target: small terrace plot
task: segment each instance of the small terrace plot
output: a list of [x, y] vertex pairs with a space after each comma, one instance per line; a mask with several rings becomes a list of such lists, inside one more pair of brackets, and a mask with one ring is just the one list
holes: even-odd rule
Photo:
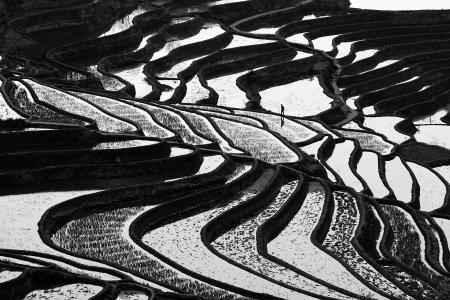
[[68, 116], [63, 115], [51, 110], [35, 101], [34, 98], [27, 87], [23, 83], [19, 81], [13, 81], [14, 88], [13, 89], [13, 98], [18, 108], [22, 110], [26, 113], [35, 118], [41, 121], [47, 121], [59, 123], [64, 123], [81, 125], [86, 124], [80, 120], [77, 120]]
[[[285, 111], [287, 115], [292, 115], [301, 117], [315, 115], [330, 108], [330, 104], [333, 100], [326, 95], [325, 95], [317, 77], [312, 77], [308, 79], [299, 80], [289, 84], [277, 86], [263, 91], [260, 93], [262, 98], [261, 105], [266, 109], [279, 113], [281, 103], [285, 106]], [[302, 95], [298, 95], [298, 91], [302, 91]]]
[[243, 149], [250, 153], [255, 157], [264, 161], [272, 163], [289, 163], [298, 161], [300, 158], [295, 152], [274, 135], [267, 131], [245, 124], [234, 122], [230, 120], [213, 117], [213, 120], [221, 131], [238, 147]]
[[257, 119], [229, 113], [225, 113], [209, 111], [202, 111], [203, 113], [208, 115], [231, 120], [258, 127], [263, 128], [265, 123], [264, 123]]
[[129, 102], [129, 103], [141, 108], [151, 113], [156, 119], [158, 121], [167, 128], [179, 134], [185, 143], [193, 145], [201, 145], [208, 144], [211, 142], [195, 133], [189, 123], [179, 114], [169, 109], [165, 109], [161, 107], [140, 102]]
[[410, 137], [402, 133], [397, 131], [395, 126], [404, 119], [403, 118], [393, 117], [366, 117], [364, 120], [364, 126], [377, 132], [387, 137], [388, 140], [399, 144], [408, 140]]
[[236, 81], [240, 76], [245, 74], [247, 72], [238, 72], [240, 73], [233, 74], [226, 76], [219, 77], [208, 80], [208, 85], [215, 91], [219, 94], [217, 105], [236, 108], [244, 108], [247, 101], [245, 94], [236, 84]]
[[363, 150], [367, 150], [376, 152], [382, 155], [388, 155], [393, 152], [394, 145], [385, 141], [381, 136], [366, 132], [349, 130], [334, 130], [338, 133], [344, 137], [351, 139], [354, 139], [358, 141], [360, 146]]
[[209, 119], [199, 114], [191, 112], [176, 110], [183, 114], [196, 129], [206, 135], [210, 139], [217, 142], [223, 151], [227, 153], [241, 153], [243, 152], [230, 145], [230, 142], [223, 137], [220, 132], [218, 132]]
[[281, 124], [281, 116], [240, 110], [235, 110], [234, 113], [242, 115], [246, 115], [260, 119], [268, 125], [269, 129], [278, 133], [284, 137], [291, 142], [296, 143], [304, 142], [316, 136], [318, 133], [305, 126], [287, 118], [283, 120], [283, 124]]
[[203, 86], [197, 74], [196, 76], [189, 81], [186, 86], [187, 91], [185, 96], [183, 99], [183, 103], [190, 104], [188, 103], [192, 103], [194, 104], [202, 100], [208, 99], [209, 97], [210, 91]]
[[450, 149], [450, 139], [447, 138], [449, 131], [450, 133], [450, 128], [446, 125], [423, 125], [417, 126], [418, 132], [414, 136], [417, 141], [431, 145], [434, 145], [446, 148], [446, 149]]
[[163, 138], [167, 138], [175, 136], [172, 132], [161, 126], [155, 122], [151, 114], [139, 108], [123, 102], [113, 99], [96, 95], [83, 93], [76, 93], [77, 96], [101, 107], [105, 110], [122, 118], [126, 120], [129, 120], [140, 126], [145, 136]]
[[426, 168], [426, 167], [410, 162], [407, 163], [417, 180], [420, 187], [420, 206], [421, 210], [429, 212], [441, 208], [444, 204], [445, 200], [447, 191], [444, 183], [436, 174]]
[[140, 147], [157, 144], [156, 143], [158, 142], [146, 140], [126, 140], [128, 141], [112, 142], [106, 142], [100, 143], [93, 147], [93, 150], [116, 149], [127, 149], [135, 147]]
[[349, 140], [342, 143], [336, 144], [335, 148], [331, 157], [326, 160], [326, 162], [331, 169], [332, 169], [341, 177], [345, 184], [350, 186], [357, 191], [360, 191], [364, 188], [360, 180], [355, 174], [353, 170], [351, 169], [350, 164], [353, 159], [353, 154], [355, 147], [355, 143]]
[[381, 178], [380, 167], [379, 165], [381, 161], [376, 153], [365, 151], [363, 151], [360, 159], [357, 166], [357, 172], [367, 184], [374, 196], [378, 198], [382, 198], [388, 195], [389, 191], [385, 185]]
[[398, 200], [409, 204], [412, 200], [412, 195], [413, 181], [410, 174], [408, 169], [405, 166], [403, 162], [400, 157], [395, 157], [394, 159], [385, 161], [385, 170], [386, 178], [387, 182], [393, 191], [397, 199]]
[[67, 113], [76, 115], [82, 112], [84, 116], [96, 122], [96, 123], [100, 130], [108, 132], [115, 132], [120, 133], [129, 132], [133, 132], [137, 130], [137, 128], [131, 124], [116, 118], [113, 116], [106, 113], [98, 108], [79, 98], [49, 87], [37, 83], [31, 80], [23, 80], [30, 85], [36, 93], [40, 100], [46, 102], [54, 107]]
[[5, 271], [0, 271], [0, 283], [3, 283], [11, 280], [16, 278], [22, 274], [23, 273], [19, 271], [15, 271], [3, 270]]
[[205, 23], [200, 31], [196, 34], [190, 37], [183, 39], [171, 41], [166, 44], [164, 48], [157, 52], [155, 54], [152, 58], [152, 60], [156, 60], [165, 56], [169, 54], [172, 50], [182, 46], [191, 44], [203, 41], [214, 37], [224, 32], [221, 28], [218, 23]]
[[10, 119], [13, 120], [17, 120], [24, 119], [24, 117], [20, 115], [9, 106], [6, 102], [3, 96], [0, 93], [0, 119], [2, 120], [6, 120]]
[[102, 289], [101, 287], [90, 285], [76, 284], [72, 284], [74, 285], [69, 285], [58, 288], [34, 291], [26, 296], [23, 300], [42, 299], [50, 299], [58, 297], [59, 299], [64, 300], [74, 299], [87, 300], [99, 293]]

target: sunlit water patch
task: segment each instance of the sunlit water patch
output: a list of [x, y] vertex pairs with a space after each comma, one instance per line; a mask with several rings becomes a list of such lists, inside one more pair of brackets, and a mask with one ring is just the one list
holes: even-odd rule
[[174, 40], [169, 42], [165, 44], [164, 48], [155, 53], [151, 60], [155, 60], [165, 56], [171, 51], [180, 47], [186, 45], [210, 39], [224, 32], [220, 25], [216, 23], [209, 22], [204, 24], [202, 29], [195, 35], [184, 39]]
[[411, 202], [413, 182], [411, 176], [408, 171], [399, 157], [395, 157], [394, 159], [386, 161], [385, 170], [386, 175], [386, 179], [389, 185], [392, 189], [397, 199], [400, 201], [407, 203]]
[[274, 87], [260, 92], [262, 98], [261, 103], [262, 107], [274, 112], [280, 112], [281, 103], [285, 108], [285, 115], [302, 116], [300, 117], [314, 115], [331, 108], [332, 99], [325, 95], [317, 77], [313, 77], [308, 79], [299, 80], [289, 84]]
[[249, 46], [258, 44], [262, 44], [266, 43], [273, 42], [272, 40], [261, 39], [257, 38], [251, 38], [235, 34], [232, 41], [226, 48], [233, 48], [245, 46]]
[[338, 53], [336, 56], [336, 58], [341, 58], [349, 54], [351, 50], [351, 45], [352, 47], [353, 42], [345, 42], [337, 45]]
[[317, 49], [325, 51], [330, 51], [333, 49], [332, 44], [332, 40], [338, 35], [334, 35], [330, 36], [326, 36], [315, 39], [312, 41], [315, 49]]
[[183, 99], [183, 103], [196, 103], [201, 100], [206, 99], [209, 97], [209, 92], [206, 88], [201, 85], [200, 79], [198, 76], [194, 76], [186, 85], [186, 94], [184, 98]]
[[375, 1], [371, 0], [351, 0], [351, 7], [356, 8], [368, 9], [383, 10], [422, 10], [445, 9], [450, 9], [450, 2], [441, 0], [398, 0], [394, 1], [386, 0], [379, 0]]
[[373, 56], [378, 50], [375, 50], [371, 49], [369, 50], [359, 51], [355, 53], [356, 56], [353, 62], [356, 62]]
[[418, 130], [414, 136], [418, 142], [426, 143], [426, 144], [443, 147], [450, 150], [450, 126], [442, 125], [422, 125], [420, 126], [415, 126]]
[[304, 33], [300, 33], [291, 36], [287, 38], [287, 41], [294, 43], [304, 44], [308, 45], [309, 44], [309, 40], [304, 36]]
[[277, 27], [272, 27], [274, 28], [260, 28], [256, 30], [249, 32], [252, 34], [269, 34], [274, 35], [278, 29]]
[[143, 71], [145, 64], [137, 64], [136, 66], [129, 69], [124, 70], [116, 72], [115, 75], [129, 82], [134, 85], [136, 92], [135, 97], [140, 98], [144, 97], [152, 91], [152, 86], [146, 81], [146, 77]]
[[380, 176], [379, 171], [379, 166], [378, 157], [374, 152], [363, 151], [360, 159], [357, 166], [357, 172], [365, 181], [375, 197], [382, 198], [389, 194], [389, 190], [385, 186]]
[[121, 32], [128, 29], [132, 26], [133, 26], [133, 21], [134, 17], [135, 17], [142, 14], [146, 12], [150, 9], [147, 5], [140, 4], [138, 7], [129, 14], [115, 22], [108, 31], [101, 35], [100, 37], [103, 37]]
[[237, 87], [236, 82], [237, 78], [248, 72], [246, 71], [238, 73], [207, 80], [208, 81], [208, 85], [212, 88], [219, 94], [218, 105], [222, 106], [240, 108], [245, 108], [246, 101], [248, 101], [244, 92]]

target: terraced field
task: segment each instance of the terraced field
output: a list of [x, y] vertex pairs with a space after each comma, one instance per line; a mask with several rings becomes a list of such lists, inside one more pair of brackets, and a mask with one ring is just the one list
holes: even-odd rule
[[365, 7], [364, 0], [194, 0], [89, 0], [0, 2], [0, 299], [112, 299], [116, 300], [173, 299], [450, 299], [450, 83], [450, 10], [400, 10], [395, 3]]

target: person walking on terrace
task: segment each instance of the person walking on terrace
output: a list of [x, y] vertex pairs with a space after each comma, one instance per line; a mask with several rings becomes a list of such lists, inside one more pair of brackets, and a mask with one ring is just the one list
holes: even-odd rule
[[281, 104], [281, 128], [284, 124], [285, 112], [285, 108], [283, 104]]

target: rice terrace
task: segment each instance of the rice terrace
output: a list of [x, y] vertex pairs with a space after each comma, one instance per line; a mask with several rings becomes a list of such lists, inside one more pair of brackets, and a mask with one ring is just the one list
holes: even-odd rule
[[0, 0], [0, 300], [47, 300], [292, 299], [408, 299], [450, 300], [450, 1], [427, 0]]

